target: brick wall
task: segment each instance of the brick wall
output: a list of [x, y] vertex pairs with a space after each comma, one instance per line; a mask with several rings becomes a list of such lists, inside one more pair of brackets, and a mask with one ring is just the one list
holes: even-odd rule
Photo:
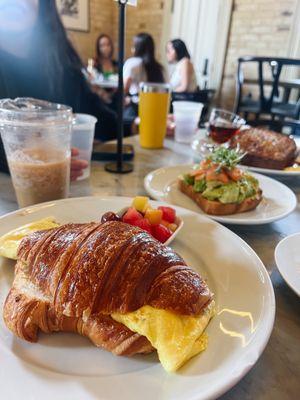
[[[237, 66], [237, 58], [244, 55], [279, 56], [287, 56], [288, 42], [292, 21], [297, 0], [234, 0], [234, 4], [222, 85], [221, 98], [221, 105], [229, 109], [233, 107], [235, 92], [235, 74]], [[118, 28], [118, 6], [113, 0], [90, 0], [90, 32], [86, 33], [73, 31], [69, 31], [68, 34], [84, 62], [86, 62], [88, 57], [93, 57], [95, 52], [95, 42], [100, 31], [111, 35], [116, 45]], [[138, 7], [127, 7], [127, 25], [126, 56], [130, 57], [132, 38], [135, 34], [142, 31], [147, 31], [153, 35], [157, 47], [156, 52], [158, 59], [161, 59], [161, 39], [162, 35], [164, 6], [169, 0], [138, 0]], [[254, 71], [249, 70], [249, 77], [255, 77]]]
[[[93, 57], [95, 53], [95, 44], [97, 36], [102, 32], [110, 35], [113, 39], [117, 49], [118, 25], [118, 5], [112, 0], [90, 0], [90, 32], [68, 31], [68, 35], [81, 57], [85, 64], [89, 57]], [[132, 37], [139, 32], [144, 31], [151, 33], [158, 45], [157, 52], [157, 56], [160, 57], [159, 50], [160, 39], [162, 32], [162, 24], [164, 2], [169, 0], [138, 0], [138, 7], [127, 7], [126, 42], [126, 57], [131, 56], [131, 49]]]
[[112, 36], [114, 28], [112, 25], [112, 19], [113, 17], [112, 13], [114, 4], [112, 0], [90, 0], [90, 31], [88, 32], [73, 31], [69, 30], [68, 35], [72, 42], [82, 59], [85, 64], [89, 57], [94, 57], [95, 53], [95, 45], [96, 39], [100, 33], [106, 33]]
[[[153, 37], [156, 44], [156, 54], [158, 59], [161, 59], [160, 48], [160, 42], [162, 33], [163, 21], [164, 3], [170, 0], [138, 0], [138, 7], [127, 7], [126, 22], [126, 56], [130, 58], [131, 54], [132, 39], [138, 32], [149, 32]], [[114, 42], [117, 42], [118, 7], [113, 7]]]
[[[235, 0], [234, 4], [226, 58], [223, 79], [221, 95], [221, 105], [231, 110], [233, 106], [235, 94], [235, 74], [237, 67], [237, 58], [245, 55], [268, 56], [274, 56], [283, 57], [287, 56], [289, 35], [296, 4], [296, 0]], [[251, 77], [256, 78], [256, 72], [250, 67], [247, 71], [247, 77]], [[249, 87], [250, 91], [254, 89]]]

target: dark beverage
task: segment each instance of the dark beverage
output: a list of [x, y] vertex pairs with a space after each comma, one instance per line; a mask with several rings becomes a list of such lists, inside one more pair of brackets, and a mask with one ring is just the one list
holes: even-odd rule
[[216, 122], [218, 123], [210, 123], [209, 126], [209, 134], [214, 141], [221, 144], [227, 142], [232, 136], [238, 132], [239, 128], [239, 126], [234, 125], [236, 124], [226, 123], [224, 120], [224, 123]]

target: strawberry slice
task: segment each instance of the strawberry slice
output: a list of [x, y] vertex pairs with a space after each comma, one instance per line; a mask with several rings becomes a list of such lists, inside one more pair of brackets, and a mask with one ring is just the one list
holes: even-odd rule
[[169, 239], [172, 234], [172, 233], [168, 228], [161, 224], [157, 225], [152, 226], [152, 234], [154, 237], [155, 238], [162, 243], [164, 243]]
[[172, 207], [162, 206], [161, 206], [157, 208], [163, 212], [163, 214], [162, 219], [169, 222], [170, 223], [174, 223], [176, 218], [176, 211]]

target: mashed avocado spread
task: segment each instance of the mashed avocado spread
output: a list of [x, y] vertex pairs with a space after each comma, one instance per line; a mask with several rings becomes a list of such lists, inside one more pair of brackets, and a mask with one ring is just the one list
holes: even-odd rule
[[247, 198], [255, 196], [258, 190], [259, 186], [257, 179], [252, 176], [245, 173], [241, 179], [237, 182], [231, 181], [225, 184], [219, 181], [211, 181], [207, 182], [205, 178], [196, 181], [193, 177], [187, 174], [183, 176], [185, 183], [189, 185], [193, 185], [194, 192], [200, 193], [208, 200], [215, 200], [219, 201], [224, 204], [233, 203], [241, 203]]

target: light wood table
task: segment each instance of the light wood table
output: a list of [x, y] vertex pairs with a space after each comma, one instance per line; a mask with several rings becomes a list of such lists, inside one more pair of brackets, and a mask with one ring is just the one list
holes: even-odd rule
[[[277, 243], [287, 235], [300, 231], [300, 178], [284, 179], [285, 183], [294, 190], [298, 198], [298, 207], [289, 217], [277, 222], [262, 226], [227, 226], [233, 231], [243, 238], [257, 253], [264, 263], [271, 277], [274, 287], [276, 299], [276, 317], [274, 329], [269, 342], [263, 354], [257, 363], [247, 375], [231, 390], [220, 399], [227, 400], [295, 400], [300, 398], [300, 300], [285, 283], [277, 270], [274, 259], [274, 250]], [[71, 185], [71, 196], [102, 195], [133, 196], [145, 194], [143, 183], [144, 176], [152, 170], [164, 166], [192, 162], [193, 155], [189, 146], [176, 144], [171, 140], [166, 140], [164, 149], [158, 150], [145, 150], [140, 148], [136, 137], [125, 139], [125, 143], [131, 143], [135, 146], [134, 172], [127, 175], [117, 175], [108, 173], [104, 169], [104, 163], [96, 162], [92, 163], [91, 177], [89, 181], [77, 182]], [[17, 206], [10, 178], [4, 174], [0, 174], [0, 214], [15, 210]]]

